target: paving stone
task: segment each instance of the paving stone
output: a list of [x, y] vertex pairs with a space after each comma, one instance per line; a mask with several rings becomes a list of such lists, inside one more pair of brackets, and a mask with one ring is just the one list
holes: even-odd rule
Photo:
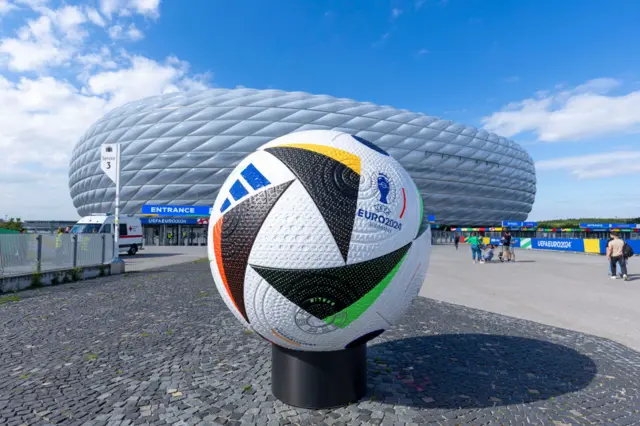
[[[258, 424], [345, 425], [362, 424], [550, 424], [640, 424], [640, 390], [640, 354], [624, 346], [602, 338], [422, 298], [416, 299], [403, 322], [369, 344], [368, 394], [357, 404], [333, 410], [304, 410], [284, 405], [271, 395], [270, 344], [244, 331], [217, 294], [207, 264], [188, 264], [146, 272], [107, 277], [66, 286], [50, 287], [22, 292], [20, 302], [0, 306], [0, 378], [0, 424], [84, 424], [89, 425], [126, 424]], [[46, 322], [39, 315], [49, 315]]]

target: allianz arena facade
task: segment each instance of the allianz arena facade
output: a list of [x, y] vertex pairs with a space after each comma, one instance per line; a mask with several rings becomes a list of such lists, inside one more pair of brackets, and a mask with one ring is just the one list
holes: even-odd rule
[[515, 142], [485, 131], [419, 113], [329, 96], [271, 90], [235, 89], [212, 89], [198, 92], [175, 93], [139, 100], [113, 110], [89, 128], [73, 149], [69, 174], [70, 194], [80, 216], [114, 211], [115, 186], [99, 168], [100, 145], [104, 143], [121, 143], [121, 212], [127, 214], [139, 213], [142, 204], [189, 205], [212, 205], [219, 189], [232, 169], [249, 153], [270, 140], [292, 132], [314, 129], [336, 129], [359, 136], [382, 147], [408, 170], [422, 193], [426, 214], [434, 214], [438, 224], [473, 225], [492, 225], [504, 220], [524, 221], [532, 208], [536, 191], [535, 165], [529, 154]]

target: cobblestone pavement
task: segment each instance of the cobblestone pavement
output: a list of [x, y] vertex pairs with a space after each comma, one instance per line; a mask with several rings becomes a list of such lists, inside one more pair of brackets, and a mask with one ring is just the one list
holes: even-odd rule
[[612, 341], [548, 326], [421, 298], [416, 301], [402, 324], [374, 341], [369, 350], [369, 392], [361, 402], [340, 409], [317, 411], [292, 408], [274, 399], [270, 392], [270, 345], [242, 328], [216, 294], [207, 263], [192, 263], [159, 270], [21, 292], [22, 301], [0, 304], [0, 424], [226, 424], [230, 425], [297, 424], [351, 425], [362, 424], [474, 424], [640, 424], [640, 354]]

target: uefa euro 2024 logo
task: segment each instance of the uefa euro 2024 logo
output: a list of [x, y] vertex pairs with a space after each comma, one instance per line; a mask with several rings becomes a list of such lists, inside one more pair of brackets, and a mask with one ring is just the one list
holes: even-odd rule
[[383, 173], [379, 173], [378, 176], [377, 182], [380, 195], [379, 201], [384, 204], [389, 205], [387, 198], [389, 194], [390, 190], [390, 181], [388, 177]]

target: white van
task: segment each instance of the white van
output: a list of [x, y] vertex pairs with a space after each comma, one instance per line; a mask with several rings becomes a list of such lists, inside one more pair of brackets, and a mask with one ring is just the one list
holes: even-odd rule
[[[143, 231], [140, 218], [130, 215], [120, 215], [119, 220], [119, 252], [134, 255], [140, 250], [144, 250], [143, 243]], [[95, 214], [81, 218], [71, 230], [71, 234], [82, 234], [103, 233], [113, 235], [114, 231], [114, 224], [115, 216], [108, 214]]]

